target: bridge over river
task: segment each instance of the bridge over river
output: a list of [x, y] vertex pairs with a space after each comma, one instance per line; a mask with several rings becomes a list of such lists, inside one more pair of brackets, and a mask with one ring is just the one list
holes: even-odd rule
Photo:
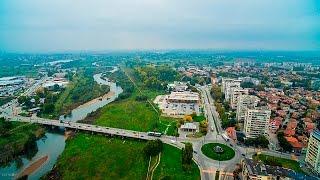
[[149, 136], [147, 132], [142, 132], [124, 129], [115, 128], [95, 125], [81, 123], [68, 121], [63, 121], [57, 120], [47, 119], [36, 117], [10, 116], [12, 117], [6, 117], [8, 120], [13, 121], [24, 122], [29, 123], [33, 123], [58, 127], [61, 127], [69, 129], [80, 130], [90, 132], [98, 133], [102, 134], [119, 136], [145, 140], [152, 140], [159, 139], [163, 141], [164, 143], [173, 145], [174, 146], [180, 148], [180, 149], [184, 147], [184, 144], [180, 142], [179, 141], [177, 137], [163, 135], [160, 137]]

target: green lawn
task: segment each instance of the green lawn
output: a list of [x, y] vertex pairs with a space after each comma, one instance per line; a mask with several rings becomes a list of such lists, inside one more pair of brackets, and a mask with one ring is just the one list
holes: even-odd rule
[[[231, 148], [230, 147], [223, 144], [217, 143], [209, 143], [204, 145], [203, 145], [201, 149], [202, 153], [206, 155], [208, 157], [215, 160], [226, 161], [232, 159], [235, 155], [235, 151]], [[223, 153], [220, 154], [220, 155], [214, 151], [214, 147], [218, 146], [217, 145], [221, 147], [223, 149]]]
[[[145, 179], [146, 177], [149, 159], [144, 156], [143, 152], [143, 148], [146, 143], [145, 141], [132, 140], [128, 139], [112, 138], [105, 137], [101, 135], [93, 135], [82, 133], [80, 133], [72, 139], [67, 141], [66, 148], [58, 160], [57, 164], [58, 170], [62, 177], [62, 179], [129, 179]], [[164, 145], [164, 149], [161, 155], [161, 161], [154, 174], [154, 179], [159, 179], [166, 175], [171, 177], [174, 179], [200, 179], [199, 169], [194, 165], [191, 173], [183, 173], [181, 166], [181, 152], [180, 150], [168, 145]]]
[[68, 141], [64, 150], [57, 163], [58, 169], [62, 176], [62, 179], [145, 179], [147, 171], [148, 163], [147, 159], [143, 155], [143, 149], [145, 142], [136, 141], [127, 139], [123, 140], [118, 138], [107, 138], [101, 135], [92, 135], [81, 133], [74, 138]]
[[274, 166], [279, 166], [294, 170], [294, 171], [298, 172], [303, 173], [303, 172], [299, 165], [299, 162], [293, 160], [281, 158], [267, 155], [263, 154], [258, 154], [260, 155], [254, 156], [254, 159], [263, 161], [266, 164]]
[[198, 116], [193, 116], [193, 121], [198, 122], [202, 122], [200, 121], [206, 120], [205, 116], [202, 114]]
[[154, 173], [154, 179], [161, 179], [165, 177], [169, 177], [170, 179], [174, 179], [181, 180], [179, 179], [188, 180], [190, 179], [195, 180], [200, 179], [200, 172], [198, 167], [195, 163], [193, 164], [191, 172], [184, 172], [182, 169], [181, 150], [178, 149], [172, 146], [168, 145], [165, 144], [163, 150], [160, 163]]
[[170, 135], [174, 132], [174, 128], [176, 119], [165, 117], [159, 117], [159, 116], [149, 103], [146, 102], [136, 101], [135, 98], [137, 96], [138, 92], [135, 90], [131, 97], [111, 103], [101, 109], [96, 118], [95, 123], [99, 125], [120, 128], [133, 130], [140, 131], [154, 131], [165, 132], [168, 124], [172, 123], [167, 131]]

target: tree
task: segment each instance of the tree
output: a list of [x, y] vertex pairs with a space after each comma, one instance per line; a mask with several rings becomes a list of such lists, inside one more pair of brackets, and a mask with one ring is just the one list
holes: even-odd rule
[[7, 121], [3, 118], [0, 118], [0, 136], [5, 136], [9, 135], [9, 131], [12, 126], [11, 122]]
[[192, 166], [191, 167], [192, 163], [193, 153], [193, 148], [191, 143], [186, 143], [185, 146], [186, 147], [182, 149], [182, 166], [183, 170], [188, 171], [190, 171]]
[[279, 144], [284, 151], [291, 152], [293, 148], [291, 144], [288, 142], [284, 136], [284, 133], [283, 132], [279, 132], [277, 135], [277, 136], [279, 143]]
[[190, 115], [186, 115], [184, 118], [184, 120], [188, 122], [192, 122], [193, 120], [192, 116]]
[[154, 140], [148, 141], [146, 145], [143, 150], [144, 152], [147, 157], [151, 156], [155, 156], [159, 154], [163, 149], [163, 142], [161, 140], [157, 139], [158, 140]]

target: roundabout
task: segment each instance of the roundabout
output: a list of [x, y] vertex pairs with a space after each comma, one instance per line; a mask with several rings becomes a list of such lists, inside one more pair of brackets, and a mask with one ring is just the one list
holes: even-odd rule
[[201, 148], [202, 153], [209, 158], [214, 160], [223, 161], [227, 161], [232, 159], [235, 155], [235, 151], [230, 147], [226, 145], [218, 143], [210, 143], [203, 145]]

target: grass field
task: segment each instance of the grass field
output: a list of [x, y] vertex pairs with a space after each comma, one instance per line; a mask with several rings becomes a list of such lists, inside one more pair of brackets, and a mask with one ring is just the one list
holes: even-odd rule
[[299, 162], [293, 160], [281, 158], [267, 155], [263, 154], [258, 154], [260, 155], [254, 156], [254, 159], [263, 161], [266, 164], [275, 166], [279, 166], [294, 170], [294, 171], [298, 172], [303, 173], [303, 172], [299, 165]]
[[68, 141], [65, 149], [58, 161], [57, 165], [63, 179], [145, 179], [148, 164], [142, 152], [145, 142], [141, 142], [132, 140], [124, 140], [116, 138], [109, 138], [99, 135], [92, 135], [80, 133], [73, 139]]
[[159, 116], [149, 103], [145, 102], [136, 101], [135, 98], [138, 93], [135, 91], [132, 96], [126, 99], [117, 101], [110, 104], [102, 108], [98, 114], [96, 119], [95, 124], [112, 127], [127, 129], [141, 131], [154, 131], [165, 132], [168, 124], [172, 123], [168, 130], [167, 129], [168, 134], [174, 133], [174, 125], [176, 120], [172, 118], [164, 117]]
[[[224, 161], [232, 159], [235, 155], [235, 151], [231, 148], [230, 147], [223, 144], [217, 143], [210, 143], [203, 145], [201, 149], [202, 153], [204, 154], [208, 157], [212, 159], [217, 160]], [[223, 149], [223, 153], [219, 154], [215, 152], [213, 148], [217, 146], [217, 145], [221, 147]]]
[[181, 159], [182, 154], [181, 150], [178, 149], [169, 145], [164, 145], [164, 148], [162, 154], [160, 163], [154, 173], [154, 179], [163, 179], [161, 178], [167, 177], [171, 179], [195, 180], [200, 179], [200, 172], [198, 167], [194, 162], [193, 164], [191, 172], [183, 172], [181, 164], [182, 164]]
[[[142, 150], [146, 142], [144, 141], [105, 137], [101, 135], [93, 135], [81, 133], [74, 138], [68, 141], [65, 149], [57, 163], [58, 170], [62, 177], [62, 179], [128, 179], [144, 179], [146, 178], [149, 159], [145, 157]], [[181, 163], [181, 152], [180, 150], [168, 145], [164, 145], [164, 150], [161, 155], [161, 161], [154, 174], [154, 179], [160, 179], [165, 175], [172, 177], [174, 179], [200, 179], [199, 170], [195, 164], [192, 172], [188, 174], [182, 172]]]

